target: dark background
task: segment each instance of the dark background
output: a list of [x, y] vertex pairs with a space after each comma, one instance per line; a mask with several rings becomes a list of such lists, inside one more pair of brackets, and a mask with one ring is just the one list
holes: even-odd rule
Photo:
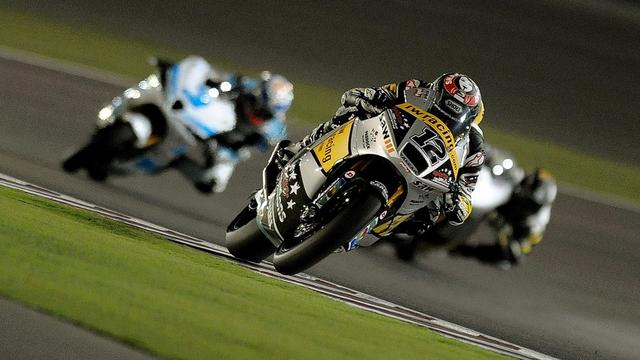
[[640, 10], [634, 1], [509, 1], [340, 1], [168, 1], [164, 0], [130, 1], [114, 0], [36, 1], [5, 0], [0, 3], [69, 22], [216, 58], [257, 69], [273, 69], [296, 79], [344, 90], [356, 86], [376, 85], [415, 77], [429, 81], [445, 71], [465, 72], [477, 81], [483, 91], [487, 112], [485, 121], [489, 124], [539, 139], [544, 139], [621, 162], [640, 164], [638, 101], [640, 94]]

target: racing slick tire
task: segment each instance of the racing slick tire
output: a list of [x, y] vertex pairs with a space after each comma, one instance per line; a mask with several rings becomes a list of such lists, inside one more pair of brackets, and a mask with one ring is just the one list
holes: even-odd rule
[[309, 237], [301, 242], [289, 247], [284, 243], [279, 246], [274, 255], [273, 262], [276, 270], [283, 274], [290, 275], [300, 272], [309, 268], [332, 253], [340, 247], [345, 245], [375, 217], [379, 211], [382, 205], [380, 198], [367, 189], [360, 188], [355, 194], [349, 196], [340, 208], [330, 214], [331, 218], [323, 226]]
[[276, 248], [265, 236], [259, 229], [256, 220], [256, 209], [253, 202], [248, 205], [235, 217], [226, 230], [225, 244], [230, 253], [235, 257], [245, 260], [255, 262], [259, 262], [266, 258], [275, 252]]

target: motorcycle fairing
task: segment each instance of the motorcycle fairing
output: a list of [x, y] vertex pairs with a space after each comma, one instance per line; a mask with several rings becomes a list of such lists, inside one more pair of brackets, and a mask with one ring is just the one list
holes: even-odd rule
[[390, 235], [395, 228], [407, 220], [411, 219], [413, 217], [413, 213], [409, 214], [399, 214], [395, 215], [388, 219], [386, 219], [378, 225], [372, 229], [372, 232], [381, 237], [385, 236]]
[[335, 164], [351, 154], [351, 149], [350, 142], [354, 119], [340, 126], [336, 131], [332, 132], [321, 141], [317, 145], [313, 147], [312, 152], [316, 160], [321, 167], [324, 174], [327, 174]]
[[[218, 89], [211, 88], [205, 85], [212, 71], [211, 66], [202, 58], [192, 58], [172, 66], [168, 72], [166, 92], [167, 91], [165, 110], [170, 113], [174, 113], [185, 121], [185, 123], [194, 134], [203, 139], [209, 138], [217, 134], [229, 131], [235, 127], [236, 119], [235, 104], [223, 96]], [[178, 100], [181, 104], [181, 108], [175, 110], [174, 105]]]
[[[116, 159], [117, 166], [126, 170], [136, 170], [146, 173], [152, 173], [160, 171], [166, 167], [177, 158], [187, 153], [197, 145], [197, 140], [193, 133], [188, 130], [184, 123], [171, 114], [161, 119], [149, 119], [154, 113], [141, 113], [131, 112], [121, 116], [120, 120], [130, 124], [137, 138], [138, 145], [143, 142], [145, 146], [137, 146], [141, 149], [145, 149], [141, 153], [134, 156], [120, 159]], [[166, 124], [167, 129], [166, 134], [162, 139], [158, 139], [151, 132], [153, 121], [160, 121]]]
[[[275, 189], [267, 195], [264, 190], [258, 198], [259, 226], [277, 247], [284, 239], [291, 239], [296, 227], [301, 224], [300, 218], [308, 205], [328, 201], [322, 197], [329, 193], [341, 192], [340, 188], [359, 177], [353, 174], [348, 175], [352, 159], [357, 162], [359, 158], [380, 159], [372, 162], [383, 171], [394, 171], [403, 179], [401, 189], [397, 189], [397, 183], [382, 184], [375, 178], [359, 178], [374, 191], [379, 191], [386, 204], [385, 210], [352, 239], [348, 248], [368, 245], [376, 241], [374, 236], [364, 237], [368, 232], [380, 235], [387, 234], [400, 224], [412, 217], [414, 212], [426, 206], [436, 209], [440, 208], [444, 193], [449, 191], [451, 184], [455, 182], [460, 159], [464, 158], [465, 142], [455, 140], [442, 121], [422, 108], [428, 104], [429, 92], [418, 94], [414, 93], [407, 95], [407, 101], [372, 118], [349, 122], [325, 135], [306, 151], [302, 150], [299, 157], [292, 160], [279, 175]], [[412, 157], [402, 153], [409, 146], [415, 146], [417, 151], [413, 155], [417, 156], [427, 165], [423, 170], [409, 163]], [[291, 174], [295, 174], [302, 191], [292, 194], [291, 183]]]
[[266, 197], [264, 188], [256, 194], [259, 206], [257, 211], [258, 225], [273, 244], [277, 246], [286, 238], [291, 238], [299, 222], [304, 206], [310, 204], [310, 199], [307, 195], [304, 189], [305, 185], [300, 174], [299, 160], [288, 165], [278, 174], [274, 190]]
[[[430, 127], [433, 131], [424, 134], [430, 137], [425, 136], [423, 140], [417, 136], [411, 138], [413, 144], [417, 145], [416, 147], [423, 152], [427, 152], [428, 159], [442, 159], [442, 157], [436, 156], [444, 150], [448, 153], [450, 165], [454, 178], [457, 178], [459, 167], [459, 162], [456, 150], [456, 140], [454, 136], [442, 120], [436, 116], [410, 103], [405, 102], [396, 106], [399, 109], [409, 114]], [[416, 175], [423, 177], [429, 174], [429, 172], [424, 172]], [[431, 166], [436, 165], [430, 160]], [[410, 142], [404, 142], [405, 147]], [[439, 136], [434, 136], [433, 132]], [[422, 144], [417, 142], [422, 140]]]

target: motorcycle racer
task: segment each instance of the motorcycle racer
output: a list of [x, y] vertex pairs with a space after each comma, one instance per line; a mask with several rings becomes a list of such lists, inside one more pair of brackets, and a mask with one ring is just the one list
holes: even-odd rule
[[[163, 118], [162, 114], [155, 115], [149, 112], [170, 111], [181, 121], [197, 141], [202, 157], [182, 154], [170, 165], [192, 181], [196, 188], [203, 193], [222, 192], [226, 187], [238, 163], [250, 156], [249, 147], [255, 147], [262, 151], [286, 137], [286, 113], [293, 99], [293, 86], [285, 77], [264, 71], [258, 79], [223, 72], [213, 66], [200, 56], [191, 55], [175, 63], [154, 58], [159, 72], [150, 76], [133, 87], [125, 90], [122, 95], [113, 99], [112, 106], [104, 108], [98, 115], [98, 133], [116, 118], [121, 118], [132, 127], [135, 138], [128, 143], [133, 150], [161, 142], [167, 126], [156, 120]], [[235, 119], [235, 125], [229, 124], [232, 130], [215, 133], [201, 121], [218, 121], [207, 116], [207, 106], [216, 106], [209, 100], [222, 94], [235, 103], [235, 110], [228, 110], [227, 119]], [[64, 166], [69, 172], [76, 169], [66, 161]], [[147, 115], [145, 121], [136, 121], [135, 116]], [[91, 176], [97, 179], [106, 178], [106, 167], [103, 176]], [[170, 108], [164, 108], [162, 104], [169, 104]]]
[[545, 229], [550, 219], [551, 209], [557, 194], [557, 185], [554, 177], [548, 171], [538, 168], [513, 184], [514, 189], [508, 201], [497, 208], [489, 217], [489, 226], [497, 232], [496, 241], [491, 244], [480, 244], [474, 245], [462, 244], [452, 249], [451, 254], [474, 258], [482, 262], [495, 265], [503, 269], [507, 269], [522, 262], [532, 249], [542, 241]]
[[200, 178], [196, 182], [196, 187], [203, 192], [220, 192], [225, 189], [235, 167], [241, 160], [246, 160], [249, 156], [248, 147], [253, 146], [262, 151], [266, 151], [270, 145], [274, 145], [286, 137], [286, 114], [293, 100], [293, 85], [283, 76], [264, 71], [259, 80], [235, 74], [227, 75], [225, 79], [233, 89], [237, 89], [236, 110], [238, 120], [234, 129], [218, 136], [214, 140], [216, 156], [211, 166], [204, 170]]
[[[394, 247], [399, 258], [405, 261], [412, 261], [418, 252], [446, 248], [451, 255], [473, 258], [484, 263], [507, 269], [522, 262], [525, 258], [542, 240], [545, 229], [550, 220], [551, 208], [557, 192], [557, 187], [554, 177], [546, 170], [538, 168], [527, 174], [523, 168], [519, 166], [512, 155], [503, 149], [484, 143], [485, 159], [472, 200], [475, 210], [462, 226], [454, 227], [444, 222], [439, 222], [430, 227], [424, 234], [416, 234], [409, 236], [394, 234], [387, 239]], [[469, 241], [472, 236], [485, 223], [495, 235], [492, 241], [483, 240], [477, 244]]]
[[484, 107], [479, 89], [475, 82], [465, 75], [457, 73], [447, 73], [430, 82], [414, 79], [388, 84], [381, 87], [355, 88], [344, 93], [341, 98], [342, 104], [333, 118], [317, 127], [299, 143], [285, 147], [280, 156], [285, 159], [289, 158], [303, 147], [308, 146], [327, 133], [352, 119], [365, 119], [376, 115], [402, 102], [405, 89], [424, 88], [433, 91], [435, 95], [432, 104], [427, 110], [442, 120], [452, 129], [461, 130], [462, 135], [456, 141], [466, 143], [466, 155], [459, 171], [457, 183], [445, 196], [438, 209], [423, 209], [417, 212], [415, 218], [402, 225], [400, 230], [413, 233], [423, 232], [443, 214], [451, 225], [461, 225], [471, 212], [471, 197], [484, 159], [483, 142], [483, 133], [479, 126], [484, 114]]

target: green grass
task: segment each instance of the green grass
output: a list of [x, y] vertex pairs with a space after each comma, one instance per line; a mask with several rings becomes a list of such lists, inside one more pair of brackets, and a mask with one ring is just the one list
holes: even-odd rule
[[448, 339], [422, 328], [361, 310], [327, 298], [309, 290], [257, 274], [234, 264], [186, 247], [177, 245], [153, 235], [90, 213], [6, 188], [0, 187], [0, 278], [0, 295], [15, 299], [164, 357], [187, 359], [216, 359], [220, 358], [259, 359], [490, 359], [502, 357], [476, 347]]
[[[146, 76], [152, 69], [144, 62], [148, 56], [155, 55], [178, 59], [186, 54], [157, 46], [141, 43], [111, 35], [57, 23], [44, 19], [0, 8], [0, 23], [2, 27], [0, 34], [0, 45], [21, 49], [40, 54], [103, 69], [137, 79]], [[536, 166], [543, 166], [555, 174], [560, 181], [577, 185], [599, 192], [621, 196], [640, 204], [640, 166], [622, 163], [618, 163], [584, 154], [550, 143], [502, 131], [491, 127], [489, 118], [486, 127], [484, 123], [486, 140], [511, 151], [522, 165], [529, 169]], [[296, 87], [294, 104], [291, 111], [292, 117], [308, 123], [316, 124], [329, 118], [338, 106], [340, 91], [300, 82], [293, 79]], [[247, 73], [256, 73], [252, 70], [240, 68], [223, 59], [217, 59], [211, 54], [201, 54], [227, 69]]]

